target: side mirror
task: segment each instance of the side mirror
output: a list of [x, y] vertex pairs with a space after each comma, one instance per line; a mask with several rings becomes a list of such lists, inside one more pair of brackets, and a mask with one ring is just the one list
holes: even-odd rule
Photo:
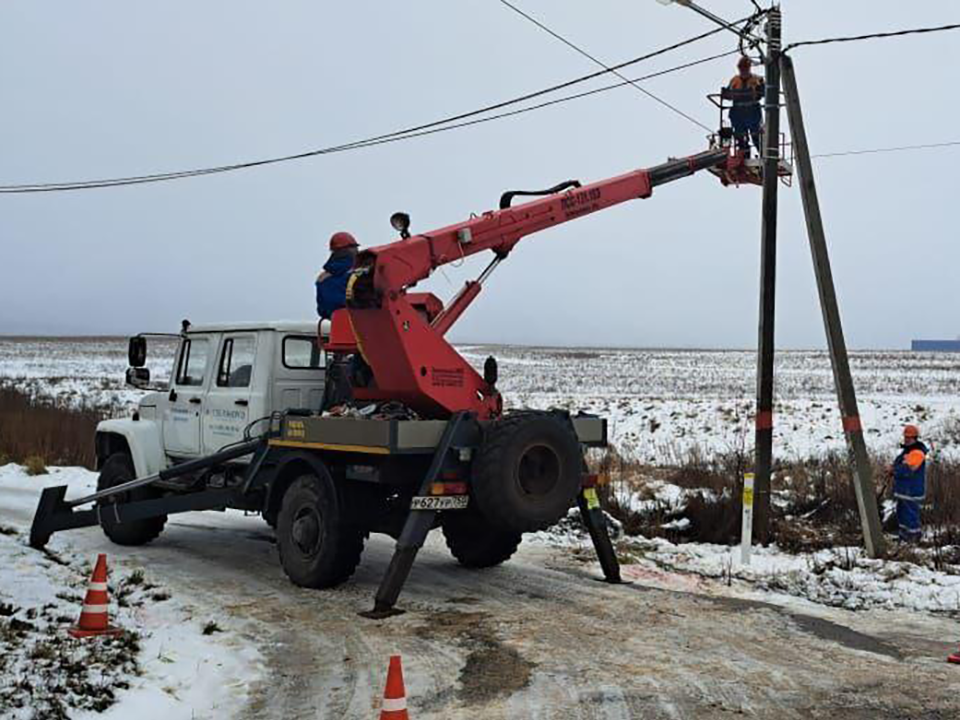
[[129, 365], [133, 368], [141, 368], [146, 364], [147, 350], [146, 338], [142, 336], [134, 336], [129, 339], [128, 350], [128, 355]]
[[126, 372], [126, 383], [131, 386], [140, 389], [148, 389], [150, 382], [150, 369], [143, 367], [129, 367]]

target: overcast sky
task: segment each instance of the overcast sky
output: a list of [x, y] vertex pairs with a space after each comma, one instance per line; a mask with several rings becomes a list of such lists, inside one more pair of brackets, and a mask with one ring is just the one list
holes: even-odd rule
[[[0, 116], [0, 184], [70, 180], [177, 170], [298, 152], [403, 128], [534, 90], [595, 70], [589, 61], [493, 0], [132, 3], [118, 0], [77, 3], [11, 1], [0, 5], [0, 77], [4, 108]], [[412, 214], [414, 231], [427, 231], [494, 207], [503, 189], [544, 187], [569, 178], [592, 181], [704, 149], [705, 132], [629, 87], [514, 118], [401, 143], [218, 176], [126, 188], [34, 195], [0, 195], [0, 334], [89, 334], [176, 330], [181, 318], [204, 321], [315, 317], [313, 283], [333, 230], [348, 229], [366, 246], [390, 241], [389, 215], [400, 208]], [[749, 347], [756, 344], [760, 188], [725, 189], [707, 173], [656, 190], [653, 196], [528, 237], [502, 265], [452, 334], [456, 340], [571, 345]], [[960, 333], [956, 284], [960, 253], [955, 226], [959, 148], [817, 160], [817, 178], [848, 342], [853, 347], [905, 347], [913, 337], [953, 337]], [[956, 124], [960, 32], [795, 50], [794, 57], [814, 153], [959, 140]], [[709, 29], [708, 22], [687, 10], [646, 0], [515, 0], [518, 5], [606, 62], [621, 61]], [[960, 6], [945, 1], [789, 0], [783, 4], [786, 42], [960, 21]], [[781, 193], [777, 339], [781, 347], [822, 347], [825, 343], [797, 190]], [[646, 87], [712, 127], [719, 119], [705, 98], [734, 74], [734, 57], [647, 82]], [[733, 48], [733, 39], [721, 35], [634, 68], [632, 77]], [[485, 256], [435, 274], [423, 287], [447, 298], [488, 261]], [[747, 0], [703, 0], [715, 12], [733, 18], [749, 14]]]

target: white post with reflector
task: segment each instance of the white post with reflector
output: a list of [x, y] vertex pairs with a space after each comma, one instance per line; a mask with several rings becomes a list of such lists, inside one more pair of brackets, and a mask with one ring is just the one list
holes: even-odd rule
[[742, 497], [742, 521], [741, 544], [741, 563], [748, 566], [750, 563], [752, 540], [754, 485], [755, 478], [753, 473], [745, 473], [744, 478]]

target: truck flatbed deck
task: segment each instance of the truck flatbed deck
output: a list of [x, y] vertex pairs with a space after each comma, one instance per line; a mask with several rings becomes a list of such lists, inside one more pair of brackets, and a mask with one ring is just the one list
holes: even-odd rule
[[[436, 451], [448, 422], [444, 420], [381, 419], [358, 417], [337, 417], [314, 415], [289, 415], [282, 420], [279, 436], [268, 441], [271, 447], [277, 447], [381, 455], [431, 454]], [[589, 447], [601, 447], [607, 444], [607, 427], [605, 418], [582, 414], [570, 418], [580, 443]]]

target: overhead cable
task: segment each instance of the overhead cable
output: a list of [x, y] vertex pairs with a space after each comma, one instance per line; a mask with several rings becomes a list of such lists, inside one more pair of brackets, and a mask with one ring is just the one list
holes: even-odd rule
[[625, 81], [643, 94], [692, 123], [711, 133], [712, 129], [678, 108], [648, 90], [629, 80], [617, 70], [612, 68], [598, 58], [559, 33], [555, 31], [508, 0], [499, 0], [503, 5], [519, 15], [586, 58]]
[[[434, 133], [449, 125], [534, 99], [583, 83], [643, 62], [699, 41], [723, 31], [723, 27], [711, 30], [635, 58], [574, 79], [474, 110], [416, 126], [348, 143], [277, 157], [188, 170], [111, 178], [64, 182], [58, 182], [0, 185], [0, 193], [28, 193], [82, 190], [160, 182], [229, 172], [298, 160], [383, 144]], [[478, 124], [474, 122], [462, 122], [460, 126]], [[502, 116], [518, 114], [514, 112]]]
[[793, 43], [785, 47], [783, 51], [786, 52], [791, 49], [803, 46], [820, 45], [838, 43], [843, 43], [867, 40], [888, 38], [919, 34], [924, 34], [955, 30], [960, 29], [960, 24], [950, 24], [941, 26], [912, 29], [888, 32], [867, 34], [863, 35], [831, 38]]
[[847, 151], [817, 154], [810, 156], [813, 158], [826, 158], [861, 155], [899, 152], [949, 147], [960, 146], [960, 141], [949, 141], [945, 142], [913, 145]]

